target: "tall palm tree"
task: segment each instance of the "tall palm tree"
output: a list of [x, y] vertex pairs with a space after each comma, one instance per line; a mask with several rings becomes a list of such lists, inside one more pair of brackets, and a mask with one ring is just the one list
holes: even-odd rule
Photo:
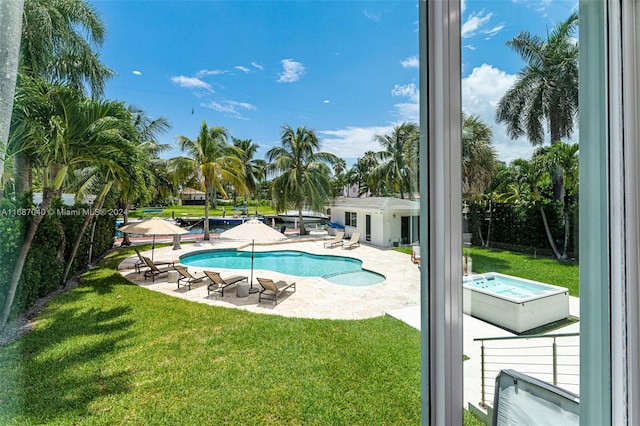
[[491, 144], [492, 133], [488, 126], [482, 122], [478, 116], [470, 116], [463, 112], [462, 147], [462, 157], [463, 195], [466, 197], [476, 196], [484, 193], [485, 189], [489, 186], [496, 173], [496, 154]]
[[102, 208], [107, 195], [114, 186], [118, 187], [121, 191], [121, 195], [128, 199], [134, 194], [145, 192], [152, 181], [149, 168], [149, 156], [138, 138], [143, 135], [131, 120], [131, 111], [125, 107], [123, 103], [114, 101], [88, 102], [89, 108], [93, 109], [95, 114], [102, 117], [96, 121], [95, 127], [99, 129], [95, 134], [89, 135], [89, 143], [100, 148], [100, 159], [93, 165], [89, 166], [90, 172], [88, 181], [97, 189], [97, 195], [79, 230], [72, 248], [63, 273], [62, 284], [66, 283], [85, 232], [98, 211]]
[[232, 137], [232, 142], [235, 147], [238, 148], [238, 152], [241, 160], [243, 162], [245, 174], [245, 183], [248, 190], [251, 194], [255, 195], [257, 184], [260, 180], [260, 176], [261, 170], [254, 157], [260, 145], [253, 143], [251, 139], [239, 139]]
[[275, 175], [272, 186], [272, 197], [279, 212], [291, 208], [298, 210], [299, 216], [300, 235], [306, 235], [302, 212], [304, 206], [308, 205], [312, 210], [321, 211], [331, 198], [330, 165], [336, 161], [337, 157], [331, 153], [319, 151], [320, 142], [314, 131], [305, 127], [299, 127], [295, 130], [288, 126], [284, 126], [281, 135], [281, 146], [272, 147], [267, 153], [268, 171]]
[[539, 190], [539, 186], [546, 173], [545, 168], [541, 161], [541, 157], [537, 156], [533, 156], [532, 160], [528, 161], [523, 159], [517, 159], [512, 162], [512, 166], [516, 171], [518, 180], [526, 187], [527, 191], [523, 192], [529, 196], [528, 201], [532, 202], [538, 207], [541, 214], [546, 235], [551, 248], [557, 259], [561, 259], [562, 255], [558, 250], [552, 235], [550, 229], [542, 201], [542, 197]]
[[366, 151], [363, 156], [356, 161], [356, 162], [347, 173], [346, 180], [348, 185], [357, 185], [358, 189], [358, 197], [368, 194], [373, 196], [380, 195], [384, 190], [384, 184], [380, 181], [376, 182], [372, 175], [372, 171], [379, 165], [379, 161], [375, 152], [371, 151]]
[[78, 169], [101, 164], [116, 167], [108, 154], [112, 148], [104, 143], [115, 138], [122, 123], [117, 117], [113, 117], [110, 106], [102, 102], [91, 101], [81, 96], [77, 91], [58, 85], [53, 85], [37, 79], [30, 79], [19, 87], [20, 92], [28, 91], [27, 96], [18, 95], [12, 136], [17, 142], [10, 140], [10, 145], [17, 149], [30, 149], [36, 154], [37, 166], [42, 172], [40, 179], [43, 187], [43, 200], [36, 214], [31, 218], [14, 270], [9, 287], [8, 295], [0, 319], [0, 328], [5, 326], [24, 265], [38, 228], [49, 208], [54, 197], [60, 194], [63, 183], [69, 174]]
[[384, 150], [377, 153], [378, 158], [382, 161], [372, 172], [373, 176], [379, 181], [384, 181], [394, 193], [400, 193], [400, 198], [404, 198], [405, 193], [408, 193], [410, 199], [414, 199], [414, 194], [417, 187], [415, 172], [415, 164], [413, 159], [418, 157], [412, 153], [417, 149], [417, 142], [419, 139], [419, 127], [415, 124], [405, 122], [399, 125], [395, 125], [391, 133], [387, 135], [377, 135], [373, 138], [383, 146]]
[[[546, 39], [526, 32], [521, 33], [507, 43], [526, 63], [525, 67], [519, 72], [514, 86], [505, 93], [498, 103], [496, 114], [496, 122], [507, 124], [507, 132], [512, 139], [526, 135], [533, 146], [544, 143], [545, 123], [549, 132], [551, 144], [555, 144], [563, 138], [572, 136], [577, 118], [578, 106], [578, 45], [573, 35], [579, 22], [577, 13], [572, 13], [566, 20], [557, 24]], [[553, 175], [554, 193], [554, 201], [562, 200], [562, 175], [558, 169]]]
[[[92, 96], [97, 99], [103, 94], [105, 83], [114, 73], [99, 60], [97, 50], [104, 41], [105, 27], [96, 10], [91, 4], [83, 0], [24, 0], [24, 7], [20, 53], [20, 72], [30, 78], [40, 78], [50, 82], [60, 83], [84, 93], [86, 85], [90, 88]], [[16, 175], [16, 193], [23, 193], [31, 190], [33, 150], [23, 149], [15, 154], [14, 160]], [[19, 78], [18, 86], [24, 80]]]
[[[160, 135], [167, 132], [172, 126], [165, 117], [160, 117], [153, 119], [147, 115], [145, 111], [138, 107], [130, 105], [128, 109], [130, 114], [133, 127], [136, 133], [136, 140], [140, 144], [140, 148], [148, 157], [149, 165], [149, 170], [153, 175], [156, 181], [155, 192], [159, 192], [166, 188], [165, 176], [158, 172], [165, 161], [158, 158], [159, 153], [170, 149], [170, 145], [157, 143]], [[128, 185], [122, 188], [120, 199], [123, 203], [123, 225], [128, 224], [128, 212], [131, 202], [139, 198], [146, 198], [144, 192], [150, 188], [145, 185]], [[121, 246], [127, 246], [131, 244], [129, 234], [125, 233], [122, 241]]]
[[209, 207], [212, 196], [214, 208], [218, 191], [226, 197], [227, 195], [224, 189], [224, 182], [235, 186], [237, 191], [243, 195], [246, 191], [244, 166], [238, 148], [227, 144], [227, 130], [218, 126], [208, 127], [204, 119], [198, 137], [193, 140], [185, 136], [179, 135], [178, 140], [180, 148], [188, 154], [190, 158], [182, 157], [176, 160], [183, 169], [190, 169], [192, 173], [200, 177], [204, 183], [205, 203], [204, 240], [210, 240], [209, 221]]
[[561, 258], [566, 260], [570, 233], [570, 211], [578, 191], [578, 162], [579, 144], [569, 144], [560, 142], [548, 147], [539, 148], [533, 155], [552, 172], [557, 169], [562, 170], [564, 184], [563, 199], [564, 242]]

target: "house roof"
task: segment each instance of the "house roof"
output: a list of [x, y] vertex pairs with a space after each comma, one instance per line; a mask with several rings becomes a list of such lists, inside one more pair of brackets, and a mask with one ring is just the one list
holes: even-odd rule
[[418, 200], [411, 200], [388, 197], [365, 197], [363, 198], [337, 198], [332, 205], [333, 207], [347, 208], [351, 208], [386, 211], [391, 210], [399, 211], [400, 210], [419, 210], [420, 206]]

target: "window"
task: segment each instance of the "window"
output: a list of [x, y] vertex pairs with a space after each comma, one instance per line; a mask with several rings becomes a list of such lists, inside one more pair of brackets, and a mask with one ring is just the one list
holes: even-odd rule
[[345, 212], [345, 226], [348, 226], [357, 227], [357, 213], [355, 212]]

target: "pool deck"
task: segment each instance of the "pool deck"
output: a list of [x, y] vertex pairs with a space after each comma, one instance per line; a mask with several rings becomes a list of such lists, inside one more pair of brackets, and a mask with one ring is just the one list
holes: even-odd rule
[[[382, 249], [363, 244], [347, 251], [337, 247], [331, 249], [322, 247], [331, 237], [318, 235], [305, 238], [293, 236], [286, 242], [263, 245], [256, 243], [255, 251], [284, 250], [298, 250], [314, 254], [348, 256], [362, 260], [364, 268], [385, 275], [386, 279], [383, 283], [369, 286], [353, 287], [334, 284], [317, 277], [296, 277], [265, 270], [254, 270], [254, 287], [258, 285], [255, 276], [296, 282], [296, 292], [279, 296], [277, 306], [271, 301], [258, 302], [258, 293], [251, 294], [247, 297], [237, 297], [235, 286], [230, 286], [221, 298], [217, 293], [207, 296], [207, 280], [193, 285], [191, 290], [185, 287], [178, 289], [176, 283], [167, 283], [167, 273], [157, 277], [155, 282], [145, 280], [142, 273], [135, 273], [133, 266], [137, 259], [134, 255], [119, 264], [120, 273], [129, 280], [147, 289], [199, 303], [246, 310], [251, 312], [294, 317], [323, 319], [356, 320], [386, 315], [396, 318], [420, 330], [420, 270], [417, 265], [412, 263], [409, 255], [389, 249]], [[464, 354], [470, 358], [464, 362], [464, 404], [477, 406], [481, 399], [480, 354], [481, 346], [474, 338], [485, 337], [516, 336], [508, 331], [467, 315], [463, 315], [463, 342]], [[231, 248], [251, 251], [250, 243], [213, 238], [207, 242], [198, 240], [191, 244], [183, 244], [180, 250], [164, 247], [155, 250], [154, 257], [155, 261], [173, 261], [186, 254], [198, 251]], [[197, 277], [203, 277], [202, 269], [217, 270], [223, 277], [231, 275], [250, 275], [250, 270], [203, 268], [189, 266], [189, 271]], [[531, 339], [510, 341], [512, 346], [520, 348], [529, 346], [535, 348], [539, 343]], [[579, 318], [579, 299], [570, 296], [570, 315]], [[569, 333], [579, 331], [579, 321], [552, 333]], [[575, 358], [579, 353], [579, 338], [572, 338], [571, 353], [566, 356]], [[498, 366], [502, 361], [509, 369], [509, 359], [493, 359]], [[577, 394], [578, 383], [564, 387]], [[151, 250], [142, 253], [151, 258]], [[488, 378], [489, 383], [493, 386], [493, 378]], [[489, 394], [487, 402], [492, 405]]]
[[[132, 270], [137, 258], [133, 256], [121, 263], [119, 269], [126, 278], [148, 289], [197, 302], [218, 306], [238, 308], [253, 312], [305, 318], [362, 319], [385, 315], [389, 311], [419, 305], [420, 285], [420, 272], [418, 266], [412, 263], [408, 255], [389, 249], [381, 249], [363, 244], [352, 249], [324, 248], [324, 242], [332, 238], [313, 236], [307, 239], [294, 237], [284, 243], [256, 244], [255, 251], [286, 250], [297, 250], [313, 254], [347, 256], [362, 260], [362, 268], [383, 274], [387, 278], [383, 283], [367, 286], [347, 286], [334, 284], [317, 277], [295, 277], [267, 270], [254, 270], [254, 286], [258, 285], [255, 277], [261, 277], [296, 282], [296, 293], [280, 295], [277, 306], [271, 301], [264, 301], [259, 304], [257, 293], [241, 298], [236, 296], [235, 285], [226, 289], [224, 297], [220, 297], [216, 292], [207, 297], [207, 280], [192, 286], [191, 291], [184, 287], [178, 289], [176, 283], [167, 283], [167, 274], [162, 275], [153, 282]], [[250, 243], [221, 239], [213, 239], [208, 242], [199, 240], [191, 244], [183, 244], [181, 250], [173, 250], [172, 246], [156, 249], [154, 255], [155, 261], [173, 261], [186, 254], [199, 251], [229, 248], [251, 251]], [[189, 266], [187, 270], [197, 277], [203, 277], [203, 269], [219, 271], [223, 277], [233, 275], [245, 275], [250, 277], [250, 270], [240, 269], [201, 268]], [[142, 254], [151, 258], [151, 250]]]

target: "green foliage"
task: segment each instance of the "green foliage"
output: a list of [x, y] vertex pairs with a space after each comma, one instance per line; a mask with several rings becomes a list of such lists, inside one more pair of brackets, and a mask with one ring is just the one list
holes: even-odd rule
[[24, 236], [25, 228], [24, 230], [25, 222], [23, 217], [12, 214], [17, 205], [6, 199], [0, 199], [0, 231], [3, 235], [0, 239], [0, 259], [3, 259], [0, 263], [0, 306], [3, 306], [5, 302], [9, 285], [22, 240]]
[[[14, 300], [11, 313], [12, 318], [28, 309], [40, 298], [45, 296], [59, 287], [68, 253], [83, 220], [82, 212], [90, 207], [86, 205], [64, 206], [58, 198], [49, 210], [53, 213], [45, 216], [39, 227], [26, 260]], [[8, 287], [21, 246], [30, 215], [15, 214], [16, 204], [3, 198], [0, 202], [0, 227], [3, 236], [0, 240], [0, 280], [3, 284], [0, 290], [0, 303], [4, 304]], [[94, 259], [112, 247], [115, 234], [115, 217], [110, 215], [98, 215], [94, 239], [93, 254]], [[83, 269], [88, 264], [88, 250], [91, 232], [86, 232], [72, 271]], [[76, 209], [81, 213], [77, 216], [70, 215]]]
[[367, 425], [378, 424], [399, 425], [418, 424], [420, 419], [420, 336], [418, 331], [390, 317], [353, 321], [303, 319], [259, 314], [195, 303], [153, 292], [127, 282], [115, 269], [118, 263], [134, 251], [129, 249], [111, 253], [101, 265], [82, 275], [82, 285], [52, 301], [41, 317], [35, 330], [18, 341], [0, 351], [0, 398], [3, 402], [0, 424], [215, 424], [219, 425], [258, 424]]

